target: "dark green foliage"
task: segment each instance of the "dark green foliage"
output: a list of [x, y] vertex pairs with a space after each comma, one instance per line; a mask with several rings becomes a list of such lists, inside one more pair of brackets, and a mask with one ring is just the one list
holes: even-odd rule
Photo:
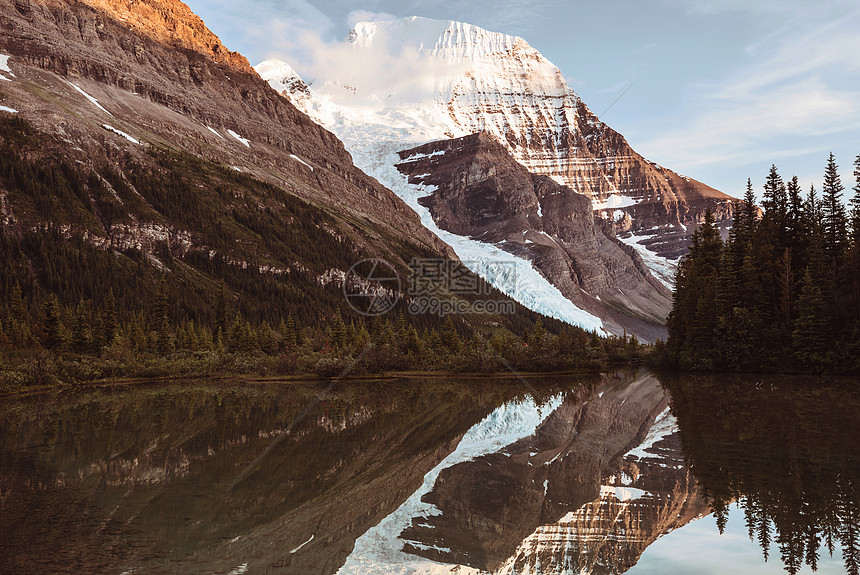
[[823, 200], [819, 200], [813, 187], [804, 203], [797, 178], [792, 178], [786, 188], [774, 165], [767, 176], [764, 194], [765, 212], [757, 219], [750, 183], [743, 204], [737, 210], [733, 229], [726, 243], [720, 241], [707, 218], [694, 235], [690, 253], [679, 266], [673, 308], [668, 321], [669, 341], [659, 349], [664, 366], [697, 370], [782, 371], [831, 371], [857, 373], [860, 367], [860, 249], [855, 238], [846, 232], [841, 185], [832, 153], [827, 162]]

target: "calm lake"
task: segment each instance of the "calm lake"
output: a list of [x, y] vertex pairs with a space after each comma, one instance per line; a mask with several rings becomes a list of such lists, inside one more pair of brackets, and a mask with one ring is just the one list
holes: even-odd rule
[[401, 573], [601, 574], [606, 573], [858, 573], [860, 550], [860, 381], [822, 378], [723, 375], [660, 377], [644, 370], [606, 375], [516, 379], [427, 378], [338, 383], [314, 405], [327, 383], [228, 384], [199, 382], [127, 385], [0, 398], [0, 573], [380, 574]]

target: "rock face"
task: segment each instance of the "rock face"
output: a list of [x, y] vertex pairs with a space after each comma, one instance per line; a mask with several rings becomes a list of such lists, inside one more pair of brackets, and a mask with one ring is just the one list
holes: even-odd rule
[[401, 152], [402, 161], [397, 167], [412, 182], [434, 192], [419, 201], [428, 208], [437, 224], [450, 232], [490, 242], [515, 255], [529, 259], [563, 294], [577, 305], [604, 319], [604, 326], [619, 333], [624, 330], [650, 340], [665, 336], [662, 325], [671, 307], [671, 294], [666, 287], [653, 278], [637, 253], [614, 238], [612, 225], [594, 216], [588, 198], [546, 176], [535, 175], [513, 159], [505, 147], [489, 134], [481, 133], [459, 139], [439, 141]]
[[412, 527], [401, 535], [407, 552], [445, 563], [457, 563], [496, 573], [514, 574], [567, 573], [622, 573], [634, 565], [644, 550], [659, 537], [707, 512], [707, 507], [690, 472], [684, 466], [674, 419], [668, 411], [668, 396], [651, 375], [624, 382], [618, 381], [589, 392], [568, 396], [563, 404], [530, 436], [500, 451], [444, 470], [425, 500], [435, 505], [442, 513], [413, 520]]
[[[360, 244], [371, 244], [387, 233], [434, 252], [450, 254], [449, 248], [421, 226], [417, 217], [402, 201], [354, 166], [350, 156], [336, 137], [306, 117], [259, 78], [241, 55], [228, 51], [187, 6], [177, 1], [146, 0], [132, 3], [107, 0], [0, 0], [0, 52], [9, 56], [8, 63], [14, 73], [13, 81], [3, 82], [4, 104], [13, 107], [38, 130], [56, 141], [42, 143], [82, 166], [115, 165], [153, 165], [152, 148], [185, 153], [249, 174], [312, 203], [328, 207], [355, 223], [338, 232]], [[354, 227], [374, 227], [374, 232], [354, 234]], [[182, 232], [169, 222], [173, 232]]]
[[[373, 131], [387, 138], [400, 138], [404, 145], [487, 132], [507, 147], [512, 156], [534, 173], [549, 176], [591, 199], [596, 210], [611, 218], [617, 209], [629, 214], [628, 228], [643, 230], [658, 226], [679, 226], [701, 221], [707, 207], [711, 207], [718, 220], [731, 217], [731, 199], [717, 190], [648, 161], [632, 149], [623, 136], [598, 119], [567, 84], [561, 71], [521, 38], [492, 32], [464, 23], [414, 17], [388, 22], [358, 23], [343, 41], [357, 58], [375, 59], [397, 69], [401, 84], [392, 88], [367, 77], [366, 71], [345, 70], [337, 77], [319, 79], [312, 88], [316, 101], [301, 104], [308, 113], [328, 126], [336, 122], [340, 113], [373, 125]], [[297, 86], [295, 73], [269, 61], [256, 69], [276, 88], [292, 93]]]

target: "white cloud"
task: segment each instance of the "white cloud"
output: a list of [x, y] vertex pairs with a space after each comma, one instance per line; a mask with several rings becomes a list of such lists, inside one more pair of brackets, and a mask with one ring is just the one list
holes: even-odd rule
[[[745, 12], [772, 13], [795, 10], [808, 3], [804, 0], [667, 0], [670, 5], [679, 5], [691, 13], [710, 15], [728, 12]], [[818, 0], [819, 4], [825, 2]]]
[[860, 68], [856, 54], [860, 53], [860, 35], [856, 34], [860, 12], [854, 12], [816, 26], [808, 22], [793, 21], [784, 32], [756, 45], [748, 64], [726, 78], [692, 86], [686, 110], [676, 117], [674, 126], [638, 146], [645, 155], [678, 169], [743, 161], [765, 156], [772, 159], [815, 152], [830, 140], [832, 145], [860, 131], [860, 85], [856, 73]]
[[397, 19], [397, 16], [394, 15], [387, 12], [375, 12], [364, 10], [352, 10], [347, 16], [347, 25], [351, 28], [360, 22], [367, 22], [388, 21]]

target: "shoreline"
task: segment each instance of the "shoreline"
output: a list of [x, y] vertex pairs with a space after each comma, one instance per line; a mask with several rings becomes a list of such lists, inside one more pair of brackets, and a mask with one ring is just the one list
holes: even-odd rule
[[392, 381], [400, 379], [461, 379], [470, 381], [515, 379], [519, 377], [533, 379], [544, 379], [569, 376], [597, 376], [618, 370], [631, 369], [648, 369], [641, 365], [619, 365], [608, 369], [592, 370], [569, 370], [550, 372], [520, 372], [502, 371], [490, 373], [443, 371], [393, 371], [376, 374], [346, 375], [340, 378], [308, 374], [263, 376], [235, 375], [213, 376], [204, 374], [148, 377], [135, 377], [97, 380], [74, 383], [62, 383], [24, 388], [0, 394], [0, 399], [21, 397], [74, 390], [116, 388], [149, 384], [163, 384], [206, 381], [225, 384], [234, 383], [239, 385], [321, 383], [331, 382], [337, 380], [344, 382]]

